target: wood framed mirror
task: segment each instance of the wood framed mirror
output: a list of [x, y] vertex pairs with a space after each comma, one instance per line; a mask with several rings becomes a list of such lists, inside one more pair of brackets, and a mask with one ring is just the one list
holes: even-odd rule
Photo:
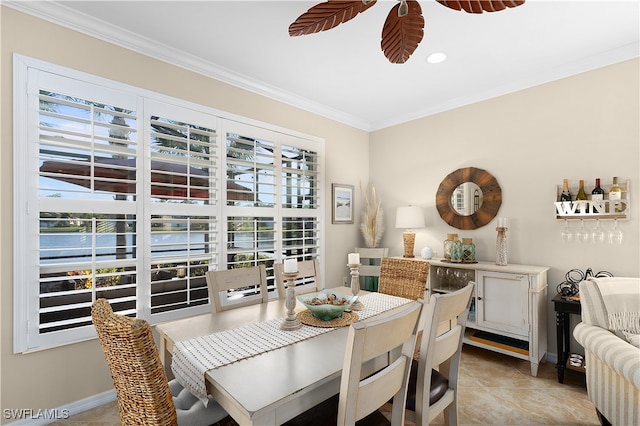
[[459, 169], [446, 176], [440, 185], [436, 194], [436, 207], [442, 219], [451, 226], [462, 230], [476, 229], [487, 224], [496, 216], [501, 204], [501, 188], [495, 178], [485, 170], [472, 167]]

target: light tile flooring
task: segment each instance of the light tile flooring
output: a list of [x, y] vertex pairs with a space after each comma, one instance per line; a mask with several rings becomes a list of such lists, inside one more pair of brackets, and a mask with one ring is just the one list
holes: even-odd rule
[[[545, 363], [540, 365], [537, 377], [531, 377], [529, 362], [466, 345], [463, 349], [459, 383], [459, 425], [599, 425], [595, 410], [586, 393], [584, 382], [584, 375], [571, 371], [566, 371], [564, 384], [558, 384], [556, 370], [553, 364]], [[67, 420], [53, 423], [57, 426], [66, 425], [101, 426], [119, 425], [117, 403], [113, 402], [74, 416]], [[444, 419], [441, 414], [431, 425], [444, 425]], [[408, 421], [405, 425], [414, 425]]]

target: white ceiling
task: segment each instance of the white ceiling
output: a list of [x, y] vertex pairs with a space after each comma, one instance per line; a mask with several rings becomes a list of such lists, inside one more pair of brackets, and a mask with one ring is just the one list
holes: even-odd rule
[[[375, 130], [639, 56], [640, 8], [638, 1], [527, 0], [524, 5], [499, 12], [474, 15], [446, 8], [432, 0], [420, 2], [425, 20], [425, 35], [417, 50], [405, 64], [390, 64], [380, 50], [380, 35], [387, 14], [396, 1], [382, 0], [352, 20], [326, 32], [293, 38], [288, 36], [288, 25], [318, 1], [237, 1], [10, 1], [3, 4], [132, 49], [365, 130]], [[444, 63], [433, 65], [426, 62], [426, 57], [434, 51], [444, 51], [449, 57]]]

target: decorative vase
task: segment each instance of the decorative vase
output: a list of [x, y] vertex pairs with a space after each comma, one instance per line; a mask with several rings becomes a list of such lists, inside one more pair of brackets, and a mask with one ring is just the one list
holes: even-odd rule
[[507, 239], [506, 232], [508, 228], [504, 227], [496, 228], [497, 232], [496, 249], [496, 265], [505, 266], [507, 265]]
[[431, 259], [433, 255], [433, 251], [431, 247], [427, 246], [421, 250], [421, 257], [424, 259]]
[[462, 243], [459, 239], [455, 239], [452, 244], [451, 253], [451, 262], [458, 263], [462, 262]]
[[450, 262], [452, 259], [452, 255], [451, 257], [452, 252], [453, 242], [458, 239], [458, 235], [456, 234], [447, 234], [447, 239], [444, 241], [443, 246], [443, 251], [445, 260], [449, 260]]
[[462, 238], [462, 259], [463, 263], [472, 263], [476, 261], [476, 254], [475, 245], [472, 240], [472, 238]]

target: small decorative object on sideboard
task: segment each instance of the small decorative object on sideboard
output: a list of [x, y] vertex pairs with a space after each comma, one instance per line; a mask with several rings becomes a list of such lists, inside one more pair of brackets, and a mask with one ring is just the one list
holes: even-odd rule
[[497, 233], [496, 248], [496, 265], [503, 266], [507, 266], [507, 240], [506, 231], [508, 230], [506, 218], [498, 218], [498, 225], [496, 229]]
[[475, 245], [473, 242], [472, 238], [462, 238], [462, 263], [476, 263], [476, 252]]
[[445, 260], [451, 261], [451, 256], [453, 244], [454, 241], [458, 239], [458, 235], [456, 234], [447, 234], [447, 239], [444, 241], [443, 246], [443, 255]]
[[421, 256], [423, 259], [427, 259], [427, 260], [432, 258], [434, 253], [431, 247], [427, 246], [421, 250]]
[[462, 261], [462, 242], [458, 239], [457, 238], [453, 241], [452, 245], [451, 254], [451, 262], [456, 263], [461, 263]]

